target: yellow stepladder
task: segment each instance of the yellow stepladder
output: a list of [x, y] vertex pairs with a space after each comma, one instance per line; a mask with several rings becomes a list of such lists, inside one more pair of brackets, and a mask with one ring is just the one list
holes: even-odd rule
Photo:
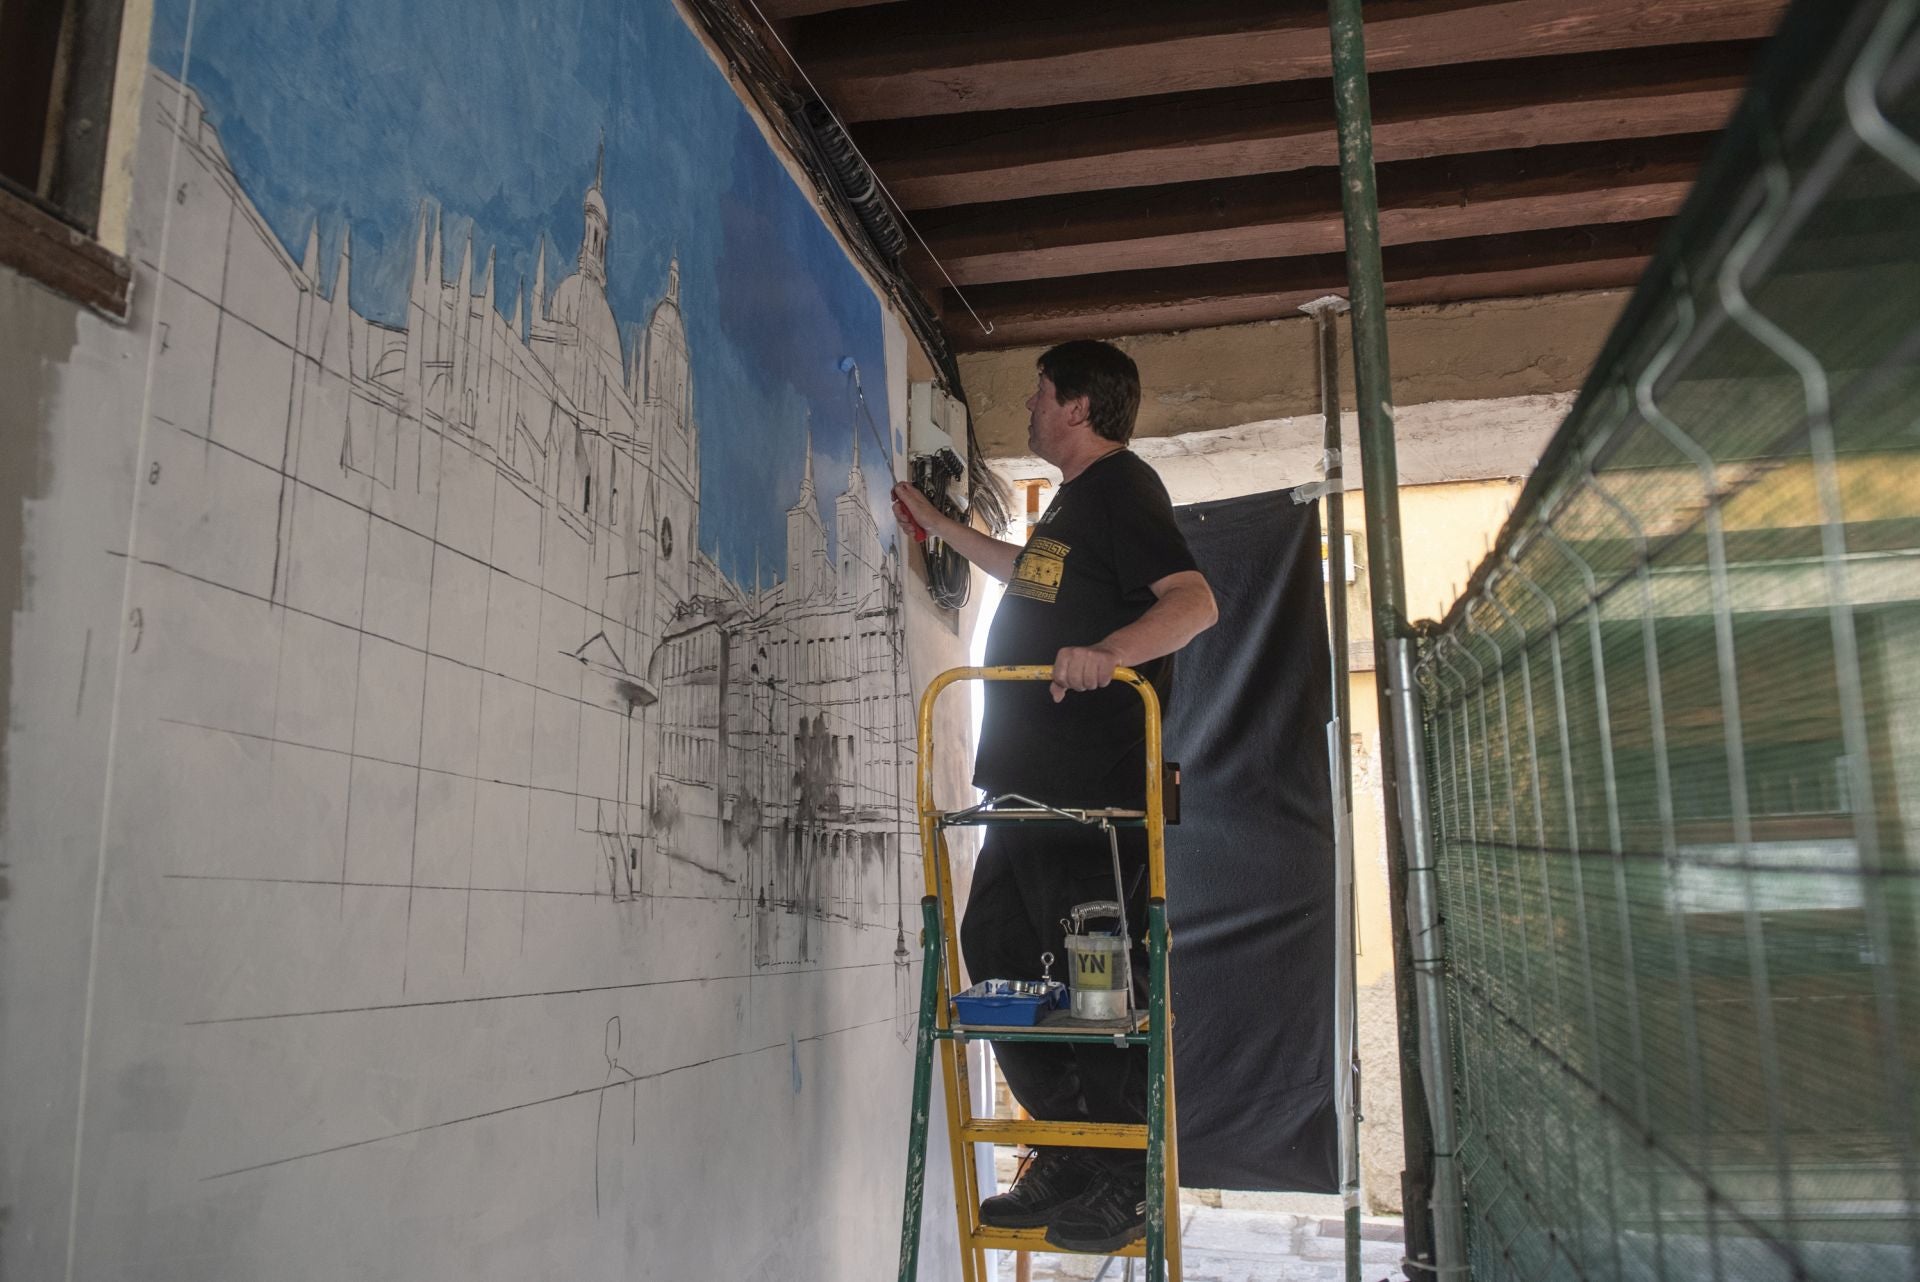
[[[1145, 1150], [1148, 1195], [1146, 1237], [1114, 1254], [1145, 1259], [1147, 1282], [1181, 1282], [1177, 1155], [1165, 889], [1162, 730], [1158, 698], [1150, 683], [1131, 669], [1117, 668], [1114, 680], [1132, 686], [1142, 699], [1146, 733], [1146, 810], [1061, 809], [1018, 797], [995, 798], [965, 810], [942, 812], [933, 803], [933, 709], [940, 693], [961, 681], [1052, 681], [1049, 665], [950, 669], [935, 678], [921, 698], [918, 717], [917, 802], [925, 883], [922, 911], [923, 970], [898, 1282], [916, 1282], [935, 1046], [941, 1062], [964, 1282], [987, 1282], [987, 1250], [1056, 1251], [1040, 1229], [999, 1229], [980, 1224], [976, 1143]], [[1148, 837], [1149, 875], [1148, 927], [1149, 997], [1144, 1019], [1131, 1014], [1119, 1028], [1090, 1028], [1085, 1021], [1023, 1027], [955, 1023], [951, 998], [962, 989], [951, 867], [946, 838], [948, 828], [1011, 825], [1082, 824], [1104, 829], [1144, 826]], [[966, 1040], [1146, 1045], [1150, 1054], [1146, 1124], [1039, 1121], [973, 1117], [964, 1047]]]

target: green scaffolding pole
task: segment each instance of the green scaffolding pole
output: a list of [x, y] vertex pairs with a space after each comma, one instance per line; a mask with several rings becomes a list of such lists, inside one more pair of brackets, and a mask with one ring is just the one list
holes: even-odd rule
[[1403, 1066], [1417, 1047], [1419, 1072], [1401, 1072], [1406, 1164], [1402, 1187], [1410, 1270], [1449, 1280], [1465, 1275], [1463, 1224], [1437, 902], [1428, 825], [1418, 692], [1413, 683], [1413, 642], [1406, 614], [1398, 499], [1398, 480], [1361, 0], [1329, 0], [1334, 93], [1336, 106], [1358, 420], [1381, 733], [1392, 749], [1381, 754], [1391, 898], [1406, 910], [1393, 916], [1398, 1025]]

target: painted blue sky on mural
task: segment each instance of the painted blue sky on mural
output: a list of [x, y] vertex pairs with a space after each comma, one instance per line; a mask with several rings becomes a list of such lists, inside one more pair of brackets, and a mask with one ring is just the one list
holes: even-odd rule
[[[199, 93], [244, 189], [297, 261], [316, 222], [325, 264], [334, 262], [344, 227], [353, 231], [352, 306], [389, 325], [402, 321], [421, 201], [443, 210], [445, 271], [451, 280], [470, 231], [477, 265], [495, 251], [498, 308], [510, 315], [518, 282], [531, 290], [539, 239], [547, 239], [549, 289], [573, 269], [582, 233], [581, 202], [605, 131], [609, 300], [630, 344], [666, 287], [669, 260], [678, 253], [702, 448], [701, 545], [736, 582], [751, 582], [757, 553], [769, 580], [784, 569], [785, 511], [798, 493], [809, 421], [826, 525], [850, 463], [856, 420], [843, 358], [856, 361], [885, 435], [886, 402], [880, 307], [669, 0], [585, 0], [559, 7], [518, 0], [317, 0], [293, 6], [246, 0], [158, 0], [150, 57]], [[863, 427], [862, 459], [883, 538], [892, 540], [878, 440]]]

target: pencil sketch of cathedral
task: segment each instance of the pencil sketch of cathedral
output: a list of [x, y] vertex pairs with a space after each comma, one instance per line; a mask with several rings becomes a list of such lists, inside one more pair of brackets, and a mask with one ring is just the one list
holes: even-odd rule
[[[816, 954], [823, 921], [897, 933], [899, 859], [910, 846], [911, 716], [895, 562], [869, 509], [857, 434], [850, 475], [816, 477], [811, 432], [861, 424], [766, 424], [767, 449], [807, 450], [803, 481], [786, 516], [786, 564], [734, 583], [700, 547], [701, 448], [677, 258], [644, 325], [623, 330], [607, 299], [608, 212], [600, 173], [584, 193], [579, 255], [552, 290], [544, 239], [533, 281], [503, 316], [491, 253], [478, 263], [470, 236], [449, 280], [439, 215], [420, 211], [403, 325], [388, 326], [351, 309], [352, 240], [323, 264], [317, 230], [295, 264], [244, 195], [191, 91], [155, 72], [159, 109], [181, 143], [179, 204], [221, 202], [237, 228], [222, 245], [172, 244], [155, 401], [159, 423], [265, 470], [274, 498], [250, 517], [273, 547], [258, 588], [289, 613], [273, 706], [314, 706], [312, 725], [275, 713], [274, 742], [348, 754], [337, 873], [344, 888], [370, 878], [417, 893], [570, 886], [621, 902], [721, 901], [751, 919], [756, 966], [791, 965]], [[209, 407], [171, 406], [172, 388], [216, 387]], [[839, 486], [829, 532], [818, 500]]]

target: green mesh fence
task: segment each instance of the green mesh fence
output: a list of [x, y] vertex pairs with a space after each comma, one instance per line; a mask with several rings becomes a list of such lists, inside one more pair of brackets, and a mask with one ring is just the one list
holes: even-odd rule
[[1473, 1278], [1920, 1279], [1920, 473], [1920, 4], [1805, 0], [1791, 9], [1740, 110], [1496, 546], [1444, 623], [1422, 641], [1420, 668]]

